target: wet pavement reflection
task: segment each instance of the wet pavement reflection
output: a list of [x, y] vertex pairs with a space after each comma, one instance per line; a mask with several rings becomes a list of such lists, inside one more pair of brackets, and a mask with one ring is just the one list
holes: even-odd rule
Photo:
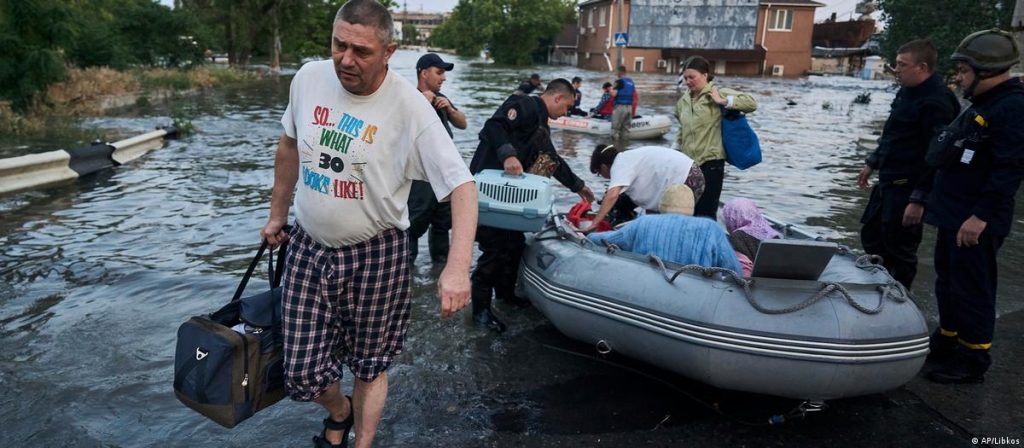
[[[228, 300], [258, 244], [258, 231], [267, 216], [275, 146], [281, 133], [279, 119], [287, 103], [289, 76], [207, 92], [144, 109], [128, 109], [118, 117], [90, 119], [85, 125], [134, 134], [168, 123], [171, 108], [188, 112], [198, 132], [117, 169], [58, 186], [0, 197], [0, 423], [0, 446], [305, 446], [320, 427], [321, 412], [311, 405], [283, 401], [232, 430], [225, 430], [181, 405], [171, 392], [175, 331], [190, 316], [212, 311]], [[592, 348], [564, 337], [535, 310], [499, 306], [511, 329], [500, 337], [473, 327], [465, 317], [440, 321], [435, 280], [440, 268], [430, 264], [425, 237], [414, 269], [414, 317], [405, 351], [390, 371], [391, 391], [377, 440], [379, 446], [549, 446], [810, 445], [826, 441], [843, 446], [888, 444], [901, 445], [968, 446], [965, 428], [937, 416], [914, 389], [832, 402], [829, 410], [786, 426], [765, 428], [766, 417], [789, 412], [797, 403], [789, 400], [718, 390], [619, 356], [600, 357]], [[745, 172], [728, 168], [723, 197], [752, 197], [768, 214], [858, 248], [859, 217], [868, 195], [854, 186], [866, 150], [856, 148], [855, 139], [878, 128], [896, 91], [890, 83], [833, 78], [801, 80], [723, 78], [718, 83], [753, 94], [761, 107], [749, 117], [764, 146], [764, 163]], [[442, 90], [469, 118], [469, 129], [455, 132], [456, 142], [467, 161], [475, 150], [478, 130], [501, 102], [530, 72], [541, 72], [543, 79], [583, 77], [584, 109], [593, 106], [610, 74], [547, 66], [512, 69], [446, 55], [457, 64]], [[1003, 316], [1020, 316], [1022, 249], [1019, 227], [1001, 249], [998, 311]], [[554, 130], [553, 139], [574, 170], [600, 194], [607, 184], [588, 170], [591, 149], [605, 139]], [[674, 75], [637, 75], [643, 114], [670, 114], [678, 97]], [[914, 289], [925, 315], [934, 322], [931, 257], [932, 231], [922, 244], [920, 273]], [[392, 69], [412, 80], [417, 53], [400, 50], [392, 60]], [[578, 197], [559, 187], [556, 208], [566, 210]], [[632, 142], [672, 146], [677, 128], [661, 140]], [[863, 91], [871, 94], [870, 105], [851, 103]], [[249, 282], [253, 294], [265, 283]], [[997, 365], [1011, 359], [994, 353]], [[1018, 372], [1006, 380], [1021, 385]]]

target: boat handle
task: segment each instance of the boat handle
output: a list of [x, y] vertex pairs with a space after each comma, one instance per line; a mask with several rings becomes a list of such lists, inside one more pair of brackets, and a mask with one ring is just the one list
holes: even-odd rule
[[601, 355], [606, 355], [611, 353], [612, 349], [610, 345], [606, 341], [602, 339], [596, 343], [596, 351]]
[[550, 253], [545, 252], [537, 255], [536, 260], [538, 266], [545, 270], [554, 262], [557, 257]]

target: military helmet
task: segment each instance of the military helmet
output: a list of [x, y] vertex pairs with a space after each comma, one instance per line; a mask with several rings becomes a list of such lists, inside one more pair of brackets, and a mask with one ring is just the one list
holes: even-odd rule
[[964, 38], [950, 57], [952, 61], [966, 63], [979, 72], [1002, 73], [1020, 62], [1020, 54], [1017, 42], [1012, 35], [997, 28], [980, 31], [971, 34]]

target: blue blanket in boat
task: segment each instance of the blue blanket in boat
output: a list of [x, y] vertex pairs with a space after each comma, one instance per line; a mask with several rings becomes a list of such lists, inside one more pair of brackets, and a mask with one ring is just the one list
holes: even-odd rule
[[683, 264], [695, 264], [708, 267], [722, 267], [742, 274], [742, 269], [724, 230], [718, 223], [710, 219], [674, 214], [643, 215], [618, 230], [606, 232], [592, 233], [587, 238], [601, 246], [605, 241], [615, 245], [624, 250], [643, 255], [654, 254], [663, 260]]

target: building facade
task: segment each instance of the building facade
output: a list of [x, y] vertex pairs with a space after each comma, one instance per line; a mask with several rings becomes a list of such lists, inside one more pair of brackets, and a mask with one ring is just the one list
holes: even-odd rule
[[878, 42], [874, 39], [876, 31], [876, 22], [869, 17], [860, 20], [836, 21], [834, 15], [830, 20], [814, 25], [811, 73], [838, 75], [860, 75], [864, 68], [869, 68], [866, 64], [867, 58], [878, 55], [880, 51]]
[[577, 66], [577, 59], [578, 39], [580, 34], [576, 24], [566, 24], [563, 28], [550, 47], [548, 55], [548, 63], [554, 65], [564, 65]]
[[440, 13], [418, 12], [398, 11], [400, 12], [392, 12], [393, 22], [403, 24], [400, 26], [396, 25], [397, 29], [410, 24], [416, 30], [417, 40], [416, 44], [425, 45], [429, 40], [435, 29], [447, 20], [450, 13]]
[[[630, 72], [645, 72], [678, 73], [680, 63], [690, 56], [699, 55], [709, 60], [715, 74], [741, 76], [769, 75], [791, 77], [803, 75], [811, 69], [811, 53], [815, 9], [825, 5], [811, 0], [784, 0], [776, 2], [761, 0], [757, 3], [756, 23], [753, 44], [740, 49], [678, 48], [636, 48], [628, 45], [622, 48], [622, 62]], [[618, 51], [613, 42], [616, 30], [629, 31], [631, 0], [591, 0], [579, 4], [579, 36], [577, 50], [578, 67], [594, 70], [615, 70]], [[623, 16], [619, 20], [620, 1]], [[669, 20], [670, 14], [661, 14], [665, 19]], [[684, 29], [677, 34], [688, 32]]]

